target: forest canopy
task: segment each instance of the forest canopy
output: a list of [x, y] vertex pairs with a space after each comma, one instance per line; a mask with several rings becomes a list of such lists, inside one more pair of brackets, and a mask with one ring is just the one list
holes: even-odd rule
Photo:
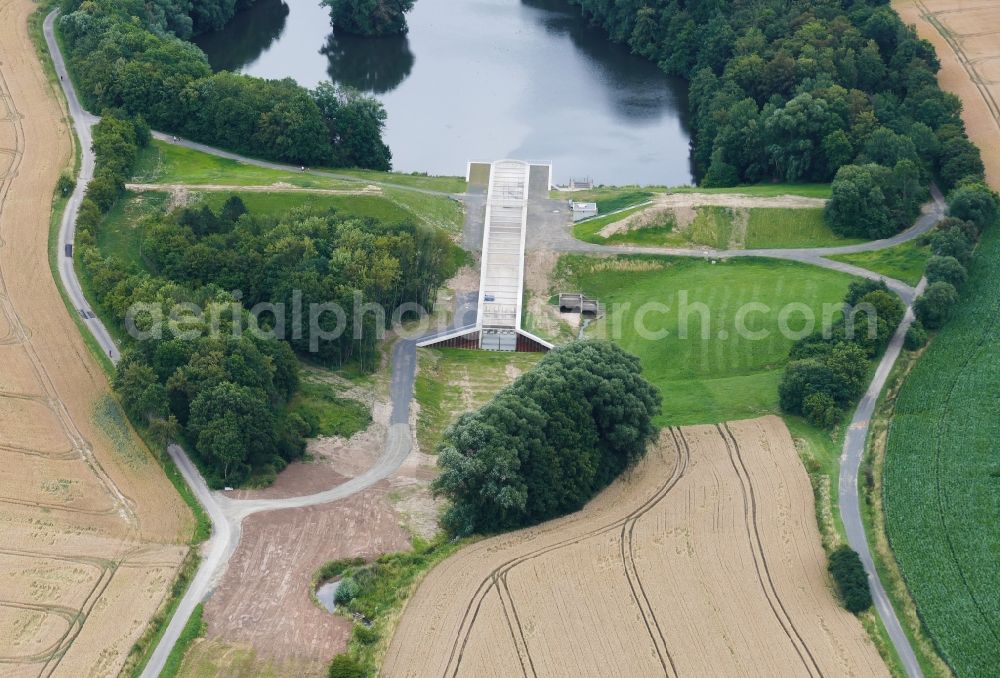
[[290, 79], [268, 80], [226, 72], [213, 73], [203, 52], [185, 39], [201, 31], [221, 28], [241, 5], [233, 0], [210, 2], [167, 0], [145, 3], [134, 0], [64, 0], [59, 25], [71, 71], [83, 102], [92, 110], [115, 109], [131, 116], [142, 115], [154, 128], [245, 154], [304, 165], [354, 166], [380, 170], [391, 169], [391, 153], [381, 137], [386, 117], [382, 105], [374, 99], [346, 89], [327, 85], [310, 92]]
[[903, 22], [884, 0], [571, 0], [616, 41], [628, 44], [633, 51], [657, 63], [664, 71], [690, 80], [690, 104], [695, 132], [693, 159], [700, 182], [711, 187], [763, 182], [834, 182], [834, 200], [828, 215], [834, 229], [845, 235], [884, 236], [909, 224], [926, 196], [925, 186], [935, 177], [946, 193], [964, 181], [982, 181], [984, 168], [977, 148], [966, 137], [958, 98], [939, 89], [936, 76], [940, 66], [932, 46]]
[[[165, 443], [181, 434], [197, 454], [208, 481], [214, 485], [237, 484], [252, 476], [269, 477], [305, 451], [305, 437], [317, 434], [317, 421], [290, 405], [300, 386], [297, 352], [316, 362], [375, 369], [380, 336], [392, 314], [346, 313], [338, 333], [336, 313], [317, 316], [313, 333], [310, 305], [335, 304], [347, 309], [368, 304], [392, 309], [413, 302], [429, 309], [436, 290], [456, 269], [455, 247], [445, 234], [408, 223], [388, 223], [346, 216], [333, 209], [296, 208], [277, 218], [251, 214], [237, 196], [230, 197], [218, 211], [197, 205], [146, 218], [142, 225], [142, 262], [102, 256], [95, 236], [103, 215], [115, 204], [150, 132], [141, 119], [127, 119], [107, 110], [93, 130], [97, 169], [82, 204], [77, 224], [76, 253], [95, 298], [114, 326], [130, 328], [113, 383], [129, 416]], [[170, 318], [160, 332], [152, 332], [150, 317]], [[295, 332], [298, 308], [311, 325]]]

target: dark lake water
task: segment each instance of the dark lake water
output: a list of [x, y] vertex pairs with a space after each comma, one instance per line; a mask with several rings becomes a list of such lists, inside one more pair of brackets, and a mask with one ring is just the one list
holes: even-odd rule
[[418, 0], [408, 17], [409, 35], [389, 38], [362, 38], [333, 35], [326, 8], [316, 0], [257, 0], [254, 6], [238, 15], [225, 30], [197, 39], [215, 69], [227, 69], [267, 78], [291, 77], [308, 88], [328, 79], [372, 93], [384, 103], [388, 116], [386, 139], [393, 152], [394, 170], [464, 175], [467, 160], [511, 158], [552, 161], [555, 181], [563, 184], [571, 177], [591, 177], [600, 184], [686, 184], [691, 182], [685, 82], [669, 78], [650, 63], [633, 55], [591, 26], [564, 0]]

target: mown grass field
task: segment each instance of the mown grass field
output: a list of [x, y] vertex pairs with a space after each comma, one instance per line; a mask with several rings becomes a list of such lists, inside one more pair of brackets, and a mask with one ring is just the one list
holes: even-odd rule
[[911, 241], [888, 249], [852, 254], [831, 256], [830, 259], [865, 268], [914, 286], [918, 284], [923, 275], [928, 260], [932, 255], [929, 247], [920, 245]]
[[298, 391], [289, 404], [290, 411], [298, 414], [314, 426], [318, 436], [336, 436], [348, 438], [368, 427], [372, 419], [370, 409], [361, 402], [339, 396], [336, 389], [330, 384], [306, 378], [302, 382]]
[[432, 454], [446, 427], [464, 412], [475, 410], [490, 400], [497, 392], [510, 383], [520, 374], [529, 370], [541, 359], [542, 354], [519, 353], [499, 353], [453, 349], [426, 349], [419, 352], [419, 370], [415, 384], [415, 398], [419, 406], [416, 435], [421, 451]]
[[927, 630], [957, 676], [998, 676], [998, 649], [1000, 645], [1000, 587], [997, 574], [1000, 561], [1000, 456], [997, 452], [1000, 435], [1000, 249], [1000, 233], [996, 226], [983, 237], [962, 302], [953, 318], [937, 336], [902, 386], [889, 432], [885, 464], [884, 495], [887, 534]]
[[[803, 304], [821, 322], [824, 304], [837, 305], [844, 295], [852, 277], [796, 263], [753, 259], [732, 260], [715, 264], [701, 260], [645, 256], [604, 258], [566, 256], [559, 261], [556, 277], [598, 299], [608, 308], [608, 316], [592, 325], [587, 336], [609, 337], [642, 359], [645, 376], [662, 390], [664, 403], [657, 425], [685, 425], [754, 417], [778, 411], [777, 386], [793, 340], [779, 332], [780, 309], [791, 303]], [[749, 332], [767, 332], [757, 340], [738, 335], [737, 313], [753, 301], [769, 308], [750, 311], [742, 324]], [[649, 301], [666, 306], [653, 308], [642, 318], [651, 335], [644, 339], [635, 323], [640, 310]], [[795, 312], [787, 317], [790, 330], [803, 330], [803, 313]], [[705, 324], [699, 308], [708, 312]], [[686, 338], [681, 331], [686, 321]]]
[[159, 213], [167, 207], [169, 197], [167, 193], [126, 193], [107, 214], [97, 230], [96, 237], [99, 250], [105, 256], [114, 256], [128, 262], [133, 262], [143, 268], [147, 268], [142, 257], [143, 223], [144, 217]]

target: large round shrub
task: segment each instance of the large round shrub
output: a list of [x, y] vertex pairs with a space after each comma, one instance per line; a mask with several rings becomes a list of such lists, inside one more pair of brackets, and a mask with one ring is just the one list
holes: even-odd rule
[[957, 290], [952, 284], [945, 282], [936, 282], [929, 285], [923, 295], [916, 300], [914, 307], [915, 314], [925, 328], [933, 330], [942, 327], [950, 316], [958, 300]]
[[967, 277], [967, 272], [965, 268], [955, 257], [949, 256], [941, 256], [935, 255], [929, 259], [926, 268], [925, 274], [929, 283], [942, 282], [950, 283], [957, 289], [961, 287], [966, 281]]
[[856, 615], [872, 606], [872, 600], [867, 575], [858, 554], [848, 546], [844, 545], [835, 550], [829, 558], [828, 569], [836, 584], [844, 607]]

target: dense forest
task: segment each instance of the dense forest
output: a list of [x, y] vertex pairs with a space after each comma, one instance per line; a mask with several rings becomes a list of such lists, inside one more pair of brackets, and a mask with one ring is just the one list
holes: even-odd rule
[[[278, 218], [250, 214], [238, 197], [230, 197], [218, 212], [204, 206], [181, 208], [143, 223], [143, 264], [101, 256], [95, 234], [104, 214], [115, 204], [143, 146], [149, 142], [149, 130], [141, 120], [107, 114], [93, 130], [97, 169], [82, 204], [77, 224], [76, 253], [95, 298], [115, 323], [130, 330], [113, 384], [130, 416], [165, 442], [182, 433], [197, 452], [211, 484], [237, 484], [252, 474], [270, 476], [304, 452], [304, 438], [317, 433], [314, 420], [289, 405], [299, 386], [297, 351], [313, 361], [375, 369], [379, 337], [394, 308], [408, 302], [429, 307], [434, 293], [456, 266], [455, 247], [443, 233], [405, 223], [389, 224], [347, 217], [331, 209], [296, 208]], [[332, 308], [312, 317], [311, 304], [340, 304], [346, 312], [341, 318]], [[372, 312], [356, 313], [362, 303], [387, 308], [385, 320]], [[157, 315], [164, 320], [155, 333]]]
[[441, 473], [434, 483], [434, 492], [451, 500], [442, 524], [452, 533], [493, 532], [533, 524], [574, 511], [641, 457], [657, 432], [650, 419], [660, 411], [661, 395], [641, 374], [640, 360], [610, 342], [578, 341], [551, 351], [533, 370], [521, 376], [478, 411], [462, 415], [446, 432], [438, 451]]
[[155, 128], [237, 152], [298, 164], [348, 166], [387, 170], [391, 167], [391, 153], [381, 138], [386, 116], [380, 102], [355, 92], [325, 84], [311, 92], [290, 79], [267, 80], [225, 72], [213, 73], [203, 52], [185, 39], [198, 32], [221, 28], [241, 5], [234, 0], [159, 0], [150, 3], [137, 0], [63, 0], [59, 25], [70, 68], [84, 103], [93, 111], [116, 109], [128, 115], [141, 115]]
[[931, 178], [936, 178], [946, 193], [965, 181], [983, 181], [983, 166], [978, 150], [966, 137], [958, 98], [939, 89], [935, 76], [940, 67], [931, 45], [902, 23], [886, 0], [571, 0], [616, 41], [628, 44], [635, 52], [656, 62], [664, 71], [690, 80], [690, 104], [695, 132], [693, 160], [701, 182], [709, 186], [731, 186], [739, 183], [833, 181], [833, 198], [827, 215], [833, 228], [843, 235], [881, 237], [911, 224]]

